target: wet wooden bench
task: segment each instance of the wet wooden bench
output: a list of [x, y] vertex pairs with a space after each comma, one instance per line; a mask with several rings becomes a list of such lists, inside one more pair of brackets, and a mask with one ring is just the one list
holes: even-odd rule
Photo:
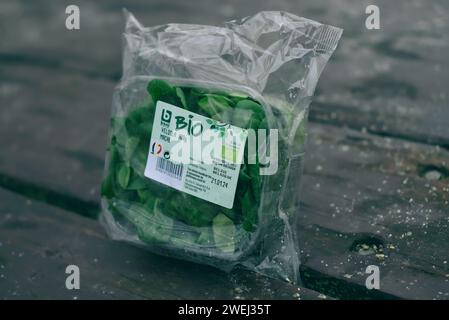
[[[449, 8], [443, 1], [430, 4], [422, 0], [411, 6], [406, 2], [377, 1], [382, 11], [382, 30], [370, 31], [364, 29], [364, 9], [347, 0], [348, 6], [329, 7], [326, 1], [287, 1], [278, 8], [345, 28], [345, 33], [337, 51], [322, 76], [310, 113], [309, 138], [303, 182], [299, 229], [301, 245], [301, 288], [243, 271], [228, 275], [209, 267], [157, 256], [127, 244], [109, 240], [96, 220], [99, 210], [99, 186], [102, 174], [112, 91], [121, 74], [122, 0], [101, 3], [78, 1], [81, 12], [81, 30], [68, 32], [65, 27], [65, 3], [52, 1], [35, 1], [26, 4], [4, 0], [0, 6], [2, 37], [0, 48], [0, 298], [159, 298], [356, 299], [449, 299], [449, 180], [448, 31], [445, 22]], [[213, 24], [273, 7], [256, 1], [223, 3], [203, 0], [197, 3], [135, 0], [126, 5], [144, 24], [151, 25], [173, 22]], [[81, 291], [65, 290], [65, 266], [76, 263], [81, 269]], [[380, 266], [380, 290], [368, 290], [365, 286], [367, 265]]]

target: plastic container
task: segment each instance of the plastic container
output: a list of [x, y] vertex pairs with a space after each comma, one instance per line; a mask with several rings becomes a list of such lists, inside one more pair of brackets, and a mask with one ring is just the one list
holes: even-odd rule
[[[174, 24], [145, 28], [128, 12], [125, 34], [123, 76], [114, 93], [109, 141], [102, 191], [102, 221], [112, 238], [132, 242], [160, 254], [212, 265], [228, 271], [239, 265], [258, 272], [292, 282], [298, 282], [299, 260], [295, 221], [299, 213], [300, 184], [306, 134], [307, 110], [320, 73], [334, 50], [341, 35], [342, 30], [282, 12], [261, 12], [255, 16], [227, 24], [224, 28], [207, 26]], [[173, 142], [189, 138], [195, 122], [198, 128], [210, 130], [224, 139], [239, 135], [239, 142], [228, 143], [221, 160], [211, 163], [182, 164], [173, 160]], [[241, 152], [243, 164], [228, 163], [223, 160], [230, 155], [236, 159]], [[262, 149], [265, 158], [256, 152]], [[192, 120], [188, 127], [186, 118]]]

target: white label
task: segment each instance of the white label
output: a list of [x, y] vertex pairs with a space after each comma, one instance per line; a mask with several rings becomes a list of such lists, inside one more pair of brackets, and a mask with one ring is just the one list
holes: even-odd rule
[[156, 110], [153, 125], [149, 151], [145, 172], [145, 176], [178, 190], [224, 207], [231, 209], [233, 205], [240, 168], [243, 159], [244, 149], [248, 133], [245, 129], [225, 124], [164, 102], [158, 101], [156, 105]]

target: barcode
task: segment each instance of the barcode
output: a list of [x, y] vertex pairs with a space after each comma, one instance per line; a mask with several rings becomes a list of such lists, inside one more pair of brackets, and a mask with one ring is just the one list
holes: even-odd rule
[[167, 174], [179, 180], [181, 180], [183, 171], [183, 165], [181, 164], [176, 164], [164, 158], [159, 158], [158, 156], [156, 166], [156, 170]]

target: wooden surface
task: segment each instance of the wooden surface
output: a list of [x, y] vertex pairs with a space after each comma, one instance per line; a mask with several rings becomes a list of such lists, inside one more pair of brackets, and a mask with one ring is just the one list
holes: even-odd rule
[[[251, 1], [216, 2], [212, 1], [114, 1], [105, 2], [79, 1], [81, 12], [81, 31], [67, 31], [64, 27], [66, 1], [0, 2], [0, 106], [0, 200], [0, 298], [73, 298], [75, 294], [64, 288], [64, 269], [67, 264], [78, 264], [85, 273], [83, 290], [76, 294], [77, 298], [322, 298], [449, 299], [449, 126], [448, 89], [449, 5], [442, 1], [375, 1], [381, 7], [382, 29], [376, 32], [364, 29], [364, 5], [344, 0], [331, 6], [328, 1], [276, 1], [276, 5]], [[112, 91], [120, 76], [123, 21], [121, 9], [125, 5], [146, 25], [176, 22], [215, 24], [264, 9], [280, 9], [345, 28], [344, 35], [335, 55], [322, 75], [310, 113], [310, 132], [305, 167], [299, 225], [303, 264], [301, 270], [305, 288], [298, 289], [286, 284], [244, 273], [228, 276], [211, 268], [159, 257], [128, 245], [109, 241], [95, 220], [99, 209], [99, 188], [103, 167]], [[381, 272], [381, 290], [366, 290], [364, 269], [371, 264], [379, 265]]]
[[[40, 202], [0, 189], [0, 268], [1, 298], [12, 299], [242, 299], [269, 299], [275, 297], [279, 299], [325, 299], [323, 295], [304, 288], [300, 288], [277, 281], [250, 274], [238, 272], [228, 275], [210, 267], [161, 257], [127, 244], [109, 240], [97, 222]], [[72, 291], [65, 289], [65, 267], [74, 263], [80, 268], [81, 282], [81, 289]]]

